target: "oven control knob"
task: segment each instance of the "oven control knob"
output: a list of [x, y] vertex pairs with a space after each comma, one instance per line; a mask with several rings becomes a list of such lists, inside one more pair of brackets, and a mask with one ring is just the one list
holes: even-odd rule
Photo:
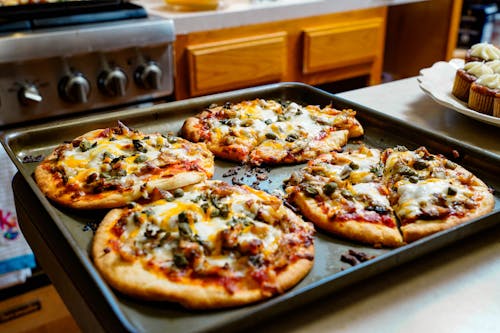
[[128, 79], [124, 71], [119, 68], [115, 68], [108, 71], [105, 71], [100, 74], [98, 81], [99, 88], [105, 95], [113, 97], [123, 96], [126, 94], [126, 90], [128, 82]]
[[88, 80], [80, 73], [74, 73], [65, 77], [60, 81], [59, 86], [59, 90], [62, 97], [66, 100], [75, 103], [87, 103], [90, 92], [90, 84]]
[[39, 91], [35, 85], [31, 84], [27, 84], [22, 87], [18, 92], [18, 97], [20, 102], [24, 105], [34, 104], [37, 103], [41, 102], [43, 98], [42, 97]]
[[138, 67], [135, 73], [135, 80], [138, 85], [143, 88], [152, 89], [159, 89], [161, 85], [161, 81], [163, 73], [161, 69], [158, 64], [152, 61], [150, 61]]

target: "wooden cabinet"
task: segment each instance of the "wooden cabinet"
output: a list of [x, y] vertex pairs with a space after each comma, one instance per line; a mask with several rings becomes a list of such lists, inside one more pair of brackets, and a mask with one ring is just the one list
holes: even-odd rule
[[175, 64], [176, 68], [175, 89], [175, 99], [182, 99], [268, 83], [288, 81], [296, 81], [312, 84], [321, 84], [366, 75], [368, 79], [367, 84], [380, 84], [383, 59], [387, 10], [386, 6], [368, 9], [239, 27], [177, 35], [175, 46]]
[[340, 23], [333, 23], [327, 26], [308, 28], [304, 30], [304, 48], [303, 73], [305, 74], [325, 72], [327, 70], [343, 69], [348, 71], [345, 75], [346, 77], [355, 76], [354, 71], [349, 72], [349, 68], [352, 66], [364, 67], [359, 74], [368, 74], [370, 78], [369, 84], [376, 84], [380, 82], [383, 49], [384, 45], [385, 17], [377, 17], [373, 18], [361, 19]]
[[48, 285], [0, 302], [0, 332], [23, 333], [34, 332], [55, 332], [78, 333], [80, 330], [52, 285]]
[[272, 34], [268, 34], [197, 45], [187, 47], [190, 95], [200, 95], [225, 90], [229, 87], [238, 88], [267, 82], [278, 81], [285, 77], [286, 53], [286, 31]]
[[420, 69], [432, 66], [436, 61], [450, 60], [456, 48], [463, 0], [441, 0], [437, 1], [428, 1], [408, 4], [403, 6], [391, 6], [388, 13], [386, 44], [384, 59], [384, 71], [391, 75], [395, 79], [399, 79], [419, 75]]

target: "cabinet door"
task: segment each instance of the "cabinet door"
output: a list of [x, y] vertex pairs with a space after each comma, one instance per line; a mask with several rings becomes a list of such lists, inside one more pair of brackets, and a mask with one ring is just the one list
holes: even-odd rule
[[361, 20], [305, 29], [304, 32], [304, 50], [303, 73], [308, 74], [343, 67], [367, 63], [374, 63], [382, 58], [385, 29], [383, 18], [372, 18]]
[[246, 87], [262, 84], [281, 81], [286, 69], [286, 32], [275, 33], [197, 45], [187, 47], [188, 64], [190, 79], [189, 87], [191, 96], [197, 96], [214, 92]]
[[47, 285], [10, 298], [0, 301], [0, 332], [23, 333], [58, 332], [68, 332], [77, 333], [81, 332], [76, 323], [52, 285]]

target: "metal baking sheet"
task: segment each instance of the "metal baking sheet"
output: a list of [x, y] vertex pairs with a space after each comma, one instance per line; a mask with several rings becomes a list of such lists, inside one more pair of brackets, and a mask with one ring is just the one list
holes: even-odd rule
[[[424, 130], [382, 113], [353, 103], [308, 85], [297, 83], [280, 83], [142, 108], [76, 118], [9, 130], [2, 134], [2, 144], [20, 171], [13, 182], [20, 225], [40, 261], [58, 289], [73, 312], [90, 319], [78, 321], [84, 328], [111, 331], [183, 332], [236, 331], [277, 314], [315, 300], [335, 291], [409, 261], [463, 238], [500, 223], [500, 156]], [[92, 227], [96, 226], [105, 212], [78, 212], [61, 209], [51, 204], [39, 191], [32, 177], [38, 159], [50, 153], [59, 143], [96, 128], [115, 126], [119, 120], [131, 127], [147, 132], [178, 132], [184, 120], [212, 103], [234, 102], [255, 98], [290, 100], [298, 103], [325, 105], [332, 103], [335, 108], [354, 108], [367, 133], [349, 144], [355, 144], [360, 141], [372, 147], [383, 148], [403, 144], [412, 149], [425, 145], [432, 153], [441, 153], [461, 164], [479, 176], [494, 190], [496, 203], [494, 211], [487, 215], [449, 230], [438, 233], [397, 249], [378, 249], [338, 238], [318, 231], [315, 237], [316, 257], [312, 271], [296, 286], [284, 294], [262, 302], [238, 308], [208, 311], [189, 311], [173, 303], [149, 302], [135, 300], [115, 292], [100, 278], [89, 257], [89, 248], [93, 236]], [[269, 191], [280, 189], [282, 180], [301, 165], [269, 168], [269, 179], [257, 183], [260, 188]], [[360, 251], [375, 257], [368, 261], [352, 266], [341, 261], [341, 256], [351, 250]], [[215, 178], [231, 182], [233, 175], [226, 175], [227, 170], [237, 167], [234, 163], [217, 161]], [[245, 167], [241, 167], [238, 178], [249, 185], [257, 180]]]

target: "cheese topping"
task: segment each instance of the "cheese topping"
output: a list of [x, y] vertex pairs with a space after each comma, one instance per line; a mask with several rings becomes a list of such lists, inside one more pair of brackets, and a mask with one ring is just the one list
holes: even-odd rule
[[467, 201], [472, 195], [471, 191], [462, 186], [455, 185], [449, 180], [431, 178], [415, 183], [404, 183], [397, 188], [397, 193], [399, 197], [397, 204], [396, 212], [402, 220], [409, 219], [414, 219], [424, 215], [434, 214], [433, 210], [436, 205], [443, 207], [449, 208]]
[[198, 144], [191, 143], [181, 138], [152, 134], [146, 135], [126, 129], [122, 133], [103, 130], [97, 130], [68, 144], [58, 151], [58, 155], [55, 161], [58, 169], [63, 175], [67, 184], [75, 185], [82, 190], [86, 188], [92, 191], [96, 187], [104, 187], [108, 184], [130, 187], [136, 190], [143, 184], [141, 180], [145, 174], [150, 179], [154, 178], [157, 173], [150, 171], [170, 165], [200, 161], [200, 168], [207, 164], [201, 159], [209, 157], [209, 153]]
[[370, 149], [363, 147], [358, 151], [349, 151], [351, 152], [335, 155], [325, 155], [329, 156], [323, 159], [319, 159], [311, 163], [310, 168], [313, 173], [318, 172], [331, 179], [344, 180], [348, 178], [354, 184], [359, 183], [370, 182], [380, 176], [376, 173], [380, 162], [380, 152], [375, 149]]
[[[170, 267], [174, 269], [181, 269], [189, 266], [199, 274], [230, 271], [244, 277], [248, 269], [252, 270], [265, 262], [269, 264], [278, 259], [283, 248], [292, 245], [286, 243], [288, 238], [297, 246], [304, 241], [309, 243], [313, 228], [301, 220], [294, 222], [293, 233], [287, 224], [292, 223], [289, 219], [283, 219], [287, 211], [280, 201], [256, 190], [233, 187], [219, 181], [207, 181], [186, 188], [183, 194], [169, 200], [162, 199], [147, 205], [136, 205], [127, 211], [122, 233], [118, 232], [121, 245], [120, 250], [124, 256], [135, 254], [143, 257], [148, 264], [154, 263], [155, 267]], [[242, 257], [248, 261], [245, 265]]]
[[[214, 106], [208, 109], [211, 113], [207, 115], [210, 132], [212, 136], [211, 140], [222, 146], [228, 146], [242, 143], [259, 150], [252, 156], [256, 160], [263, 161], [275, 160], [280, 161], [289, 154], [288, 158], [306, 153], [310, 155], [317, 151], [317, 155], [324, 150], [330, 151], [333, 144], [336, 150], [338, 144], [344, 140], [337, 140], [325, 141], [329, 138], [328, 134], [336, 126], [345, 122], [348, 116], [353, 117], [352, 112], [342, 112], [329, 107], [322, 109], [313, 105], [302, 106], [293, 102], [285, 105], [273, 100], [256, 99], [233, 104], [226, 104], [222, 106]], [[282, 152], [279, 158], [273, 155], [273, 150]], [[349, 133], [347, 131], [345, 142]], [[243, 138], [244, 142], [238, 140]]]
[[391, 207], [387, 196], [380, 193], [379, 186], [380, 188], [381, 184], [375, 183], [364, 183], [356, 184], [352, 186], [353, 191], [356, 196], [365, 196], [364, 201], [368, 201], [371, 206], [377, 206], [386, 208]]

